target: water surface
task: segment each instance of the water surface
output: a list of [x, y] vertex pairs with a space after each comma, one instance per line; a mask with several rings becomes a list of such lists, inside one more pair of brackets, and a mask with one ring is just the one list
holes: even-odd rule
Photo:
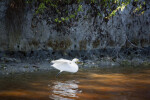
[[4, 76], [0, 76], [0, 100], [54, 100], [52, 99], [59, 100], [149, 100], [150, 98], [150, 67], [119, 67], [114, 68], [100, 68], [80, 69], [78, 73], [72, 74], [65, 72], [61, 74], [58, 78], [55, 78], [55, 74], [56, 75], [58, 71], [56, 70], [52, 71], [48, 71], [29, 73], [21, 73]]

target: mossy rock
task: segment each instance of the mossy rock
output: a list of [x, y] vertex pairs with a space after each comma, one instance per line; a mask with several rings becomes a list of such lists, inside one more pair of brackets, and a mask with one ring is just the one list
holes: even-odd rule
[[100, 44], [100, 40], [98, 39], [95, 40], [95, 42], [94, 40], [92, 44], [93, 48], [97, 48]]
[[120, 62], [120, 65], [123, 66], [131, 66], [132, 65], [130, 61], [126, 60], [124, 60]]
[[28, 45], [33, 45], [37, 47], [38, 45], [39, 47], [39, 41], [38, 41], [34, 39], [28, 43], [30, 44]]
[[7, 65], [3, 64], [1, 64], [0, 69], [3, 70], [7, 69]]
[[87, 48], [87, 40], [82, 40], [80, 41], [79, 42], [79, 49], [82, 50], [86, 50]]
[[64, 40], [49, 40], [47, 44], [49, 47], [53, 48], [53, 50], [64, 50], [68, 49], [71, 45], [72, 43], [70, 39], [66, 39]]
[[25, 67], [24, 65], [24, 68], [28, 68], [30, 67], [26, 65]]
[[141, 64], [144, 66], [150, 66], [150, 62], [146, 61], [145, 61]]

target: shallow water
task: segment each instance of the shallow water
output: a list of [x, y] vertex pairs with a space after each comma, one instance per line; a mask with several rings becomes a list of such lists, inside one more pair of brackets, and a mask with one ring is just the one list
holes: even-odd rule
[[118, 67], [114, 68], [101, 68], [81, 69], [76, 73], [75, 74], [71, 74], [66, 72], [62, 73], [58, 78], [55, 78], [55, 74], [56, 75], [58, 71], [54, 70], [54, 71], [39, 72], [29, 73], [15, 74], [4, 76], [0, 76], [0, 100], [54, 100], [52, 99], [59, 100], [149, 100], [150, 98], [150, 67], [122, 67], [116, 68]]

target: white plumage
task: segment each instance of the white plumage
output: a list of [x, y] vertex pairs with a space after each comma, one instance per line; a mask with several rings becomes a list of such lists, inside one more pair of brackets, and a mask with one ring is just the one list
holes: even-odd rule
[[54, 64], [52, 66], [57, 69], [61, 71], [58, 73], [58, 75], [62, 72], [64, 71], [74, 73], [78, 71], [78, 65], [75, 63], [79, 61], [77, 58], [75, 58], [71, 61], [72, 60], [62, 59], [61, 57], [61, 59], [50, 61]]

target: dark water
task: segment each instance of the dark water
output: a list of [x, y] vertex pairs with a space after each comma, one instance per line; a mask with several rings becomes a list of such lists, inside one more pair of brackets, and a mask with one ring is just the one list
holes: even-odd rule
[[140, 67], [142, 68], [136, 67], [122, 67], [118, 68], [108, 68], [98, 69], [96, 68], [83, 70], [80, 69], [78, 73], [72, 74], [64, 72], [57, 78], [55, 78], [55, 76], [58, 71], [54, 70], [55, 71], [40, 72], [30, 73], [14, 74], [6, 76], [0, 76], [0, 100], [54, 100], [107, 100], [150, 100], [150, 67]]

